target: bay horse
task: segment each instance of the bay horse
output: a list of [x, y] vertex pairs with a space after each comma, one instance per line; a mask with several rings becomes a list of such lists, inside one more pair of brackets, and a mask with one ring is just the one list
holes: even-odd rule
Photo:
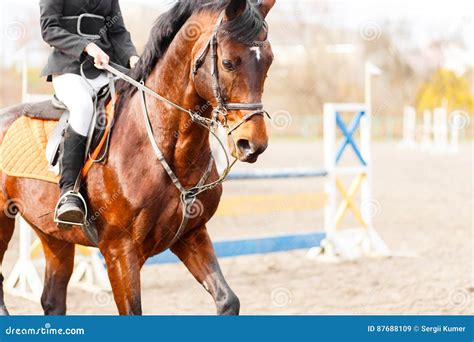
[[[123, 83], [117, 86], [118, 101], [107, 163], [93, 165], [84, 182], [83, 191], [88, 199], [90, 212], [97, 213], [95, 221], [98, 232], [98, 246], [104, 257], [118, 312], [122, 315], [138, 315], [142, 313], [140, 281], [140, 270], [148, 258], [169, 248], [181, 260], [196, 279], [213, 296], [218, 314], [239, 314], [240, 301], [227, 283], [220, 269], [206, 225], [217, 209], [222, 191], [221, 184], [198, 195], [197, 199], [202, 205], [199, 215], [192, 215], [184, 230], [174, 239], [183, 217], [179, 192], [155, 156], [146, 132], [146, 126], [143, 120], [140, 93], [131, 84]], [[179, 1], [172, 9], [158, 17], [138, 66], [132, 71], [132, 77], [183, 108], [200, 109], [199, 114], [206, 119], [211, 117], [220, 103], [244, 104], [217, 111], [220, 122], [226, 121], [235, 126], [229, 137], [229, 147], [233, 156], [243, 162], [253, 163], [269, 144], [264, 115], [250, 115], [246, 104], [261, 103], [266, 76], [273, 59], [265, 18], [276, 0], [250, 1], [242, 0], [211, 1], [207, 0]], [[0, 203], [4, 207], [13, 201], [19, 209], [22, 216], [33, 228], [41, 240], [46, 260], [45, 276], [41, 304], [46, 315], [65, 315], [66, 309], [67, 285], [73, 271], [75, 244], [90, 246], [90, 242], [79, 227], [66, 231], [58, 229], [53, 220], [54, 207], [60, 195], [57, 184], [32, 179], [12, 177], [2, 173]], [[148, 95], [147, 106], [155, 139], [174, 174], [185, 187], [194, 187], [209, 166], [210, 153], [209, 131], [193, 122], [178, 109]], [[0, 261], [2, 261], [14, 229], [14, 218], [0, 210]], [[0, 117], [0, 141], [2, 141], [8, 128], [25, 111], [25, 105], [18, 105], [4, 110]], [[220, 179], [213, 162], [208, 182]], [[7, 314], [1, 285], [0, 312]], [[209, 40], [215, 43], [208, 52]], [[216, 98], [217, 89], [221, 98]]]

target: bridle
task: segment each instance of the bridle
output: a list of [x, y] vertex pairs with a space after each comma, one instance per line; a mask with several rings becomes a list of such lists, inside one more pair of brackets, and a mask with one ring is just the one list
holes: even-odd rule
[[[140, 94], [143, 115], [148, 137], [155, 155], [160, 162], [175, 186], [179, 190], [183, 214], [181, 223], [168, 247], [174, 244], [186, 227], [193, 210], [193, 206], [198, 195], [203, 192], [210, 190], [223, 183], [226, 179], [237, 159], [231, 162], [223, 143], [215, 131], [220, 124], [227, 129], [227, 134], [231, 135], [238, 128], [255, 116], [260, 115], [269, 115], [263, 108], [263, 103], [228, 103], [223, 100], [222, 91], [219, 83], [217, 49], [219, 28], [224, 18], [225, 10], [220, 15], [209, 42], [195, 61], [193, 69], [193, 78], [204, 63], [210, 51], [211, 64], [212, 86], [214, 96], [218, 105], [213, 109], [211, 119], [207, 118], [194, 111], [183, 107], [164, 97], [145, 85], [143, 80], [139, 82], [109, 64], [104, 66], [105, 70], [109, 72], [111, 90], [115, 89], [115, 78], [121, 79], [135, 86]], [[225, 155], [227, 166], [217, 180], [206, 184], [212, 170], [214, 159], [211, 151], [208, 167], [195, 187], [186, 189], [181, 183], [166, 160], [157, 143], [153, 130], [146, 100], [146, 94], [179, 110], [188, 114], [192, 121], [207, 129], [216, 139]], [[238, 123], [231, 127], [228, 124], [228, 111], [252, 111], [240, 119]], [[112, 107], [115, 106], [116, 96], [112, 93]], [[255, 42], [255, 46], [263, 44], [267, 41]]]
[[[263, 103], [230, 103], [224, 101], [219, 81], [218, 60], [218, 55], [217, 51], [218, 45], [218, 38], [219, 28], [223, 21], [225, 14], [224, 10], [220, 15], [214, 28], [211, 36], [208, 42], [196, 59], [192, 71], [193, 80], [204, 63], [208, 55], [210, 55], [211, 61], [211, 73], [213, 94], [217, 102], [217, 106], [213, 110], [212, 118], [215, 120], [221, 120], [221, 125], [227, 129], [227, 134], [230, 135], [238, 128], [253, 117], [257, 115], [265, 115], [270, 118], [269, 114], [264, 109]], [[242, 117], [238, 123], [231, 127], [228, 124], [228, 111], [252, 111], [243, 117]], [[268, 41], [267, 37], [264, 41], [254, 41], [251, 46], [262, 46]]]

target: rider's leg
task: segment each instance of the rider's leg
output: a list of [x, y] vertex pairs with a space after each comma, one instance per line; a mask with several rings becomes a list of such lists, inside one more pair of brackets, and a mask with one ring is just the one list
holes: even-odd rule
[[87, 137], [78, 133], [69, 125], [64, 135], [61, 145], [61, 151], [60, 164], [61, 174], [59, 182], [61, 193], [61, 197], [57, 212], [58, 219], [65, 222], [84, 223], [85, 213], [84, 203], [76, 196], [66, 195], [67, 192], [73, 191], [75, 183], [82, 168], [85, 155], [85, 149]]
[[70, 113], [69, 123], [76, 132], [84, 136], [87, 136], [90, 124], [93, 114], [93, 99], [94, 91], [98, 90], [107, 83], [108, 79], [106, 75], [102, 74], [95, 79], [91, 79], [86, 82], [81, 76], [74, 74], [64, 74], [64, 75], [53, 77], [53, 84], [56, 95], [68, 108]]
[[[77, 223], [84, 223], [85, 209], [81, 201], [75, 196], [62, 196], [72, 190], [83, 165], [86, 141], [89, 128], [94, 109], [93, 106], [93, 91], [89, 85], [80, 76], [72, 74], [67, 74], [54, 77], [53, 84], [57, 97], [67, 106], [70, 112], [69, 126], [66, 131], [61, 146], [61, 157], [60, 161], [61, 169], [61, 175], [59, 184], [61, 189], [61, 202], [58, 207], [58, 219], [62, 221]], [[90, 80], [94, 88], [98, 88], [99, 79]]]

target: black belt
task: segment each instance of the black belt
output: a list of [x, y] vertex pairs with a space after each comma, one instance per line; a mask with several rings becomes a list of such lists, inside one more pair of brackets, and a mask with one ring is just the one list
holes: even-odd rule
[[80, 36], [92, 39], [100, 39], [105, 32], [106, 24], [106, 20], [104, 17], [94, 14], [86, 13], [78, 16], [65, 16], [61, 18], [61, 24], [63, 28], [72, 33], [80, 35]]

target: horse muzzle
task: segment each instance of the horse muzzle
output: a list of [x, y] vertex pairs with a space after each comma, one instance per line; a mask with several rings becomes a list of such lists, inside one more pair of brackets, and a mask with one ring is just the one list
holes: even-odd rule
[[238, 159], [242, 162], [251, 163], [255, 163], [260, 155], [265, 151], [268, 145], [267, 140], [260, 142], [256, 142], [249, 139], [241, 138], [238, 138], [233, 145], [234, 147], [232, 151], [233, 156]]

